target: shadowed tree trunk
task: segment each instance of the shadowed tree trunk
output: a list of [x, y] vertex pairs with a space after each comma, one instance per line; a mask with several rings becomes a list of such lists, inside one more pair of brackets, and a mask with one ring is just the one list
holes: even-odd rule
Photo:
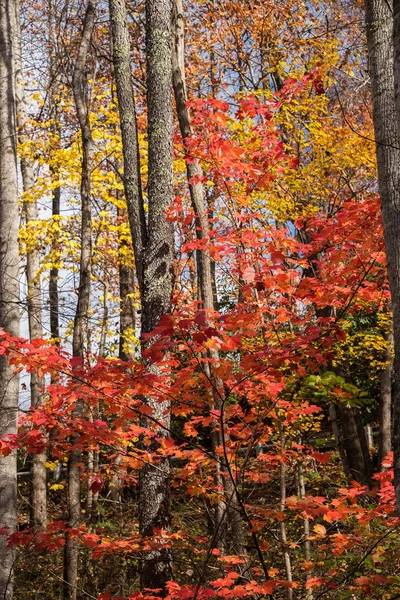
[[[81, 210], [81, 239], [80, 276], [77, 305], [75, 314], [72, 345], [73, 356], [83, 360], [84, 356], [84, 345], [88, 311], [90, 306], [91, 261], [92, 255], [91, 224], [90, 180], [94, 149], [94, 145], [89, 124], [86, 94], [85, 72], [95, 20], [95, 8], [90, 0], [85, 13], [83, 31], [73, 76], [73, 91], [82, 138]], [[68, 464], [68, 504], [69, 528], [73, 529], [79, 526], [81, 518], [80, 491], [80, 470], [81, 452], [78, 447], [71, 451]], [[63, 596], [64, 600], [76, 600], [77, 596], [78, 554], [78, 538], [70, 536], [67, 532], [64, 559], [64, 583]], [[83, 416], [84, 408], [82, 400], [78, 399], [74, 411], [74, 417], [78, 419]], [[74, 443], [79, 442], [79, 437], [75, 436]]]
[[[1, 0], [0, 5], [0, 183], [0, 327], [13, 335], [19, 335], [19, 262], [18, 231], [19, 221], [16, 156], [15, 89], [15, 45], [19, 37], [17, 33], [16, 10], [15, 0]], [[8, 455], [0, 457], [0, 529], [12, 533], [16, 528], [17, 494], [17, 478], [16, 449]], [[5, 356], [0, 356], [0, 435], [17, 434], [18, 388], [19, 379], [13, 372]], [[11, 600], [13, 596], [13, 572], [15, 549], [7, 544], [7, 537], [3, 533], [0, 537], [0, 599]]]
[[[378, 168], [378, 175], [385, 245], [388, 265], [388, 273], [391, 295], [391, 303], [393, 315], [394, 361], [393, 412], [394, 481], [396, 496], [397, 509], [400, 510], [400, 140], [397, 116], [400, 112], [399, 93], [397, 95], [398, 110], [396, 115], [395, 88], [395, 74], [397, 82], [397, 90], [399, 90], [399, 70], [400, 26], [399, 3], [391, 0], [366, 0], [366, 28], [373, 101], [373, 116]], [[396, 29], [394, 31], [393, 10], [395, 10]], [[394, 47], [396, 56], [396, 70], [394, 63]]]

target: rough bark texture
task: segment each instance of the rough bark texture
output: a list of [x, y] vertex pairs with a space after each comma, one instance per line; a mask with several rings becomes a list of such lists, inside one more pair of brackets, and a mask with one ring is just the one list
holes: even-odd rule
[[[27, 299], [29, 334], [31, 340], [43, 337], [42, 316], [41, 284], [39, 275], [40, 261], [39, 253], [35, 248], [27, 253], [26, 263]], [[47, 510], [46, 459], [46, 452], [32, 455], [31, 522], [36, 529], [43, 530], [47, 527]], [[18, 34], [16, 48], [16, 105], [18, 137], [21, 144], [26, 140], [26, 114], [25, 97], [23, 84], [21, 50], [21, 41], [19, 19], [19, 2], [17, 2], [16, 20]], [[25, 194], [29, 193], [35, 182], [34, 164], [29, 157], [21, 156], [21, 167], [23, 190]], [[42, 403], [42, 390], [44, 386], [44, 378], [39, 376], [37, 372], [32, 372], [30, 382], [31, 404], [32, 408], [36, 408]], [[23, 208], [26, 224], [35, 223], [38, 219], [37, 203], [25, 200]]]
[[379, 429], [378, 452], [378, 464], [379, 470], [382, 470], [382, 462], [391, 450], [392, 446], [392, 382], [393, 360], [393, 335], [390, 333], [387, 340], [389, 343], [386, 353], [386, 358], [387, 364], [381, 375], [380, 397], [379, 408]]
[[[95, 20], [95, 7], [89, 0], [85, 15], [83, 31], [73, 76], [73, 91], [82, 138], [82, 168], [81, 191], [81, 239], [80, 278], [77, 305], [74, 324], [72, 347], [73, 356], [84, 360], [84, 346], [87, 316], [90, 305], [90, 287], [92, 250], [91, 225], [90, 178], [94, 148], [89, 122], [85, 92], [85, 71]], [[68, 507], [69, 527], [74, 528], [79, 525], [81, 517], [80, 492], [80, 469], [81, 451], [77, 448], [71, 451], [68, 464]], [[63, 594], [64, 600], [77, 600], [78, 549], [78, 538], [70, 537], [67, 533], [66, 540], [64, 562], [64, 583]], [[82, 401], [78, 399], [74, 411], [75, 418], [81, 418], [84, 408]], [[79, 441], [76, 437], [75, 443]]]
[[144, 251], [147, 242], [145, 213], [143, 204], [140, 174], [140, 164], [134, 95], [131, 76], [130, 55], [130, 45], [125, 0], [109, 0], [112, 35], [112, 49], [114, 70], [119, 108], [122, 139], [123, 143], [124, 173], [124, 188], [133, 243], [138, 281], [142, 292], [144, 281]]
[[[19, 222], [16, 153], [15, 90], [15, 43], [17, 39], [16, 7], [15, 0], [0, 0], [0, 190], [0, 327], [14, 335], [19, 335], [19, 264], [18, 231]], [[17, 489], [17, 477], [16, 450], [9, 455], [0, 457], [0, 528], [12, 533], [16, 527]], [[14, 374], [5, 357], [0, 356], [0, 435], [17, 434], [18, 389], [18, 377]], [[11, 600], [13, 595], [13, 577], [14, 549], [7, 546], [7, 537], [3, 535], [0, 538], [0, 599]]]
[[[149, 163], [148, 194], [149, 211], [148, 216], [147, 243], [144, 259], [144, 270], [142, 308], [142, 333], [149, 333], [156, 327], [162, 316], [170, 311], [174, 280], [173, 265], [174, 251], [173, 226], [166, 218], [166, 211], [173, 201], [172, 59], [172, 44], [170, 0], [146, 0], [146, 49]], [[141, 469], [139, 481], [139, 521], [141, 536], [152, 536], [155, 529], [168, 530], [170, 526], [169, 470], [169, 460], [161, 460], [156, 468], [148, 463]], [[160, 588], [165, 596], [166, 583], [172, 578], [172, 558], [169, 548], [160, 548], [147, 553], [141, 565], [141, 588]], [[170, 400], [161, 402], [148, 397], [147, 402], [152, 409], [154, 418], [168, 429], [170, 425]], [[165, 429], [159, 428], [158, 435], [166, 436]], [[149, 365], [150, 370], [156, 370], [155, 365]]]
[[[393, 400], [394, 433], [393, 438], [395, 485], [397, 509], [400, 510], [400, 139], [396, 115], [394, 74], [398, 75], [398, 65], [394, 71], [393, 48], [393, 8], [396, 8], [396, 22], [398, 26], [398, 2], [393, 3], [392, 0], [366, 0], [366, 23], [369, 64], [373, 98], [373, 113], [378, 169], [379, 187], [389, 280], [392, 302], [394, 345], [394, 377]], [[399, 32], [397, 27], [395, 34], [396, 49], [399, 43]]]
[[[148, 222], [146, 222], [141, 191], [135, 108], [131, 79], [129, 41], [125, 4], [119, 0], [110, 0], [110, 8], [113, 42], [113, 58], [121, 123], [124, 159], [124, 183], [142, 305], [142, 333], [149, 333], [156, 327], [162, 316], [170, 311], [174, 281], [173, 266], [173, 228], [166, 218], [166, 209], [171, 205], [173, 197], [172, 110], [172, 47], [171, 14], [169, 0], [146, 0], [146, 41], [149, 167], [148, 188]], [[155, 466], [145, 465], [140, 472], [139, 483], [139, 522], [141, 535], [152, 536], [155, 529], [168, 530], [170, 526], [169, 487], [169, 460], [163, 460]], [[141, 589], [161, 589], [161, 594], [165, 596], [167, 583], [172, 577], [172, 562], [170, 549], [161, 548], [146, 553], [141, 566]], [[147, 397], [146, 402], [152, 409], [152, 417], [168, 429], [170, 424], [170, 408], [168, 400], [162, 403]], [[159, 427], [158, 436], [165, 435], [165, 428]], [[148, 369], [157, 372], [157, 366], [149, 364]], [[151, 447], [148, 451], [155, 451], [157, 447]]]

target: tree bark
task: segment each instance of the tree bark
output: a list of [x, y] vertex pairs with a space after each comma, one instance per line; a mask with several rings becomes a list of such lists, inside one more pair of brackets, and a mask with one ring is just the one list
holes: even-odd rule
[[[166, 217], [166, 210], [173, 202], [173, 138], [172, 115], [172, 39], [170, 0], [146, 0], [146, 48], [149, 164], [148, 187], [148, 199], [149, 207], [146, 252], [144, 258], [144, 269], [142, 311], [142, 333], [149, 333], [156, 327], [162, 317], [170, 311], [174, 280], [173, 264], [174, 250], [173, 227]], [[141, 469], [139, 479], [139, 523], [141, 536], [153, 536], [154, 530], [170, 530], [170, 505], [169, 490], [170, 468], [168, 459], [162, 459], [155, 467], [148, 463]], [[172, 556], [169, 548], [161, 547], [148, 552], [141, 566], [141, 589], [161, 588], [161, 595], [166, 596], [166, 583], [172, 578]], [[147, 403], [152, 408], [152, 417], [165, 426], [156, 431], [160, 437], [165, 437], [170, 427], [170, 403], [168, 398], [161, 402], [147, 397]], [[149, 369], [156, 373], [157, 365], [149, 365]], [[156, 451], [154, 444], [150, 451]]]
[[387, 337], [388, 345], [386, 352], [386, 366], [381, 375], [381, 379], [379, 409], [379, 429], [378, 452], [378, 467], [381, 472], [382, 468], [382, 462], [391, 450], [392, 446], [392, 382], [393, 360], [393, 334], [391, 333]]
[[361, 435], [365, 437], [364, 430], [359, 431], [357, 424], [357, 416], [353, 408], [337, 404], [335, 408], [339, 423], [343, 445], [346, 456], [346, 466], [348, 470], [349, 481], [355, 480], [362, 485], [370, 485], [371, 468], [370, 461], [365, 457], [366, 440], [365, 443], [365, 448], [363, 448], [362, 439]]
[[[18, 236], [19, 219], [17, 178], [15, 102], [15, 45], [18, 38], [15, 0], [1, 0], [0, 5], [0, 193], [0, 327], [12, 335], [19, 336], [19, 259]], [[0, 457], [0, 529], [5, 530], [10, 534], [16, 530], [17, 504], [17, 455], [15, 449], [9, 455]], [[17, 434], [18, 395], [19, 379], [14, 373], [5, 356], [0, 356], [0, 435]], [[0, 599], [12, 600], [14, 579], [13, 572], [15, 552], [13, 547], [7, 545], [7, 537], [3, 533], [0, 537]]]
[[[184, 45], [184, 25], [183, 4], [182, 0], [174, 0], [173, 9], [174, 36], [173, 59], [173, 85], [178, 119], [184, 148], [186, 153], [188, 139], [192, 134], [192, 130], [189, 111], [187, 107], [187, 96], [185, 76]], [[196, 235], [199, 240], [208, 240], [209, 232], [208, 209], [206, 205], [203, 186], [201, 179], [203, 172], [199, 160], [191, 158], [190, 162], [186, 159], [186, 166], [191, 202], [196, 218]], [[212, 272], [210, 255], [208, 249], [198, 249], [196, 253], [200, 293], [201, 298], [204, 309], [214, 309], [214, 298], [212, 284]]]
[[[50, 112], [50, 116], [53, 122], [52, 127], [53, 139], [60, 139], [61, 133], [61, 129], [58, 120], [57, 99], [55, 98], [56, 86], [55, 47], [54, 22], [54, 11], [53, 0], [48, 0], [48, 22], [49, 52], [49, 68], [50, 88], [49, 92]], [[50, 329], [51, 337], [58, 346], [60, 341], [59, 314], [59, 302], [58, 285], [59, 271], [56, 266], [51, 266], [49, 276], [49, 298], [50, 320]], [[52, 218], [58, 218], [60, 214], [61, 192], [61, 187], [58, 185], [52, 189]], [[57, 167], [51, 166], [50, 169], [52, 183], [59, 180]]]
[[[31, 340], [43, 337], [41, 286], [39, 273], [40, 263], [39, 253], [37, 249], [33, 249], [27, 252], [26, 263], [27, 299], [29, 334]], [[47, 514], [46, 453], [32, 454], [31, 518], [33, 526], [39, 530], [45, 530], [47, 522]], [[19, 2], [17, 2], [16, 18], [18, 34], [16, 48], [16, 106], [18, 133], [18, 138], [21, 144], [27, 139], [26, 132], [26, 110], [22, 71], [21, 42], [19, 19]], [[26, 195], [32, 189], [35, 180], [34, 165], [30, 157], [22, 156], [20, 163], [21, 167], [23, 191]], [[39, 407], [42, 401], [42, 391], [45, 383], [35, 370], [31, 375], [30, 385], [31, 405], [33, 409]], [[28, 200], [24, 201], [23, 210], [27, 226], [38, 221], [37, 202]]]
[[[397, 509], [400, 510], [400, 136], [397, 122], [396, 105], [399, 94], [395, 92], [395, 75], [398, 89], [399, 64], [394, 65], [394, 53], [398, 57], [400, 40], [399, 23], [399, 4], [390, 0], [366, 0], [366, 28], [373, 101], [373, 116], [377, 155], [379, 187], [384, 235], [388, 267], [388, 275], [392, 301], [394, 346], [393, 427], [394, 473], [394, 481]], [[395, 11], [396, 30], [394, 30], [393, 8]]]
[[[93, 3], [89, 0], [85, 14], [83, 30], [73, 76], [73, 91], [82, 138], [81, 216], [81, 239], [80, 276], [77, 305], [75, 314], [72, 345], [72, 355], [84, 361], [84, 346], [87, 316], [90, 305], [91, 260], [92, 256], [91, 223], [90, 180], [94, 149], [94, 144], [89, 123], [87, 104], [85, 94], [85, 72], [95, 21], [95, 8]], [[81, 452], [78, 446], [70, 452], [68, 467], [68, 498], [69, 528], [73, 529], [79, 526], [81, 518], [80, 491], [80, 470]], [[67, 533], [64, 560], [64, 600], [77, 600], [78, 551], [79, 547], [77, 538], [72, 536]], [[74, 411], [74, 418], [82, 418], [84, 408], [82, 400], [78, 399]], [[76, 446], [80, 438], [76, 436], [72, 443]]]
[[[113, 40], [113, 57], [121, 122], [124, 159], [124, 183], [142, 305], [141, 333], [149, 333], [156, 327], [162, 316], [170, 311], [174, 281], [173, 264], [174, 241], [172, 224], [166, 220], [166, 211], [173, 201], [172, 52], [171, 12], [169, 0], [146, 0], [146, 48], [149, 163], [148, 188], [148, 222], [146, 222], [141, 191], [135, 110], [131, 79], [129, 43], [125, 4], [119, 0], [110, 0], [110, 10]], [[165, 459], [158, 462], [156, 467], [147, 463], [141, 470], [139, 477], [139, 524], [141, 536], [152, 537], [155, 529], [168, 530], [170, 526], [169, 485], [169, 461]], [[142, 589], [161, 589], [161, 595], [166, 596], [166, 584], [172, 577], [172, 558], [169, 548], [161, 546], [146, 553], [141, 565], [140, 581]], [[170, 424], [170, 404], [168, 400], [161, 402], [146, 397], [146, 402], [152, 410], [152, 418], [165, 427], [157, 427], [158, 437], [165, 436]], [[148, 369], [157, 374], [157, 365], [147, 364]], [[157, 444], [153, 443], [149, 449], [150, 453], [157, 451]], [[151, 427], [151, 423], [144, 420], [144, 425]]]
[[140, 288], [143, 294], [144, 276], [144, 252], [147, 241], [147, 233], [140, 174], [140, 163], [135, 104], [131, 75], [130, 54], [130, 45], [125, 0], [109, 0], [112, 40], [112, 49], [114, 70], [117, 92], [123, 148], [124, 172], [124, 189], [135, 256], [136, 270]]

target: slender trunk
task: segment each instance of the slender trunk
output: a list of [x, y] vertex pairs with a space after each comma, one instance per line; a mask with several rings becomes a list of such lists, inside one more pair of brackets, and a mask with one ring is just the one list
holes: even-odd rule
[[[309, 563], [311, 562], [311, 547], [309, 539], [310, 533], [310, 520], [306, 517], [304, 519], [304, 557], [306, 562]], [[299, 489], [298, 494], [301, 499], [304, 499], [306, 496], [306, 489], [305, 484], [303, 464], [301, 459], [298, 464], [298, 477]], [[306, 596], [307, 600], [313, 600], [313, 593], [311, 589], [306, 590]], [[310, 573], [307, 569], [306, 576], [306, 582], [310, 577]], [[301, 438], [297, 441], [301, 446]]]
[[381, 375], [381, 380], [379, 410], [379, 428], [378, 451], [378, 468], [382, 471], [382, 462], [391, 450], [392, 446], [392, 389], [393, 354], [393, 334], [391, 333], [387, 337], [388, 346], [386, 352], [386, 366]]
[[[136, 332], [136, 312], [134, 304], [135, 288], [134, 272], [131, 266], [125, 264], [122, 257], [119, 264], [120, 311], [120, 328], [119, 351], [119, 358], [125, 361], [132, 360], [134, 356], [134, 348], [132, 344], [132, 337]], [[122, 251], [128, 242], [121, 236], [119, 240], [119, 247]], [[124, 219], [124, 213], [119, 208], [118, 216]], [[120, 254], [123, 256], [123, 252]]]
[[[174, 0], [173, 11], [174, 33], [173, 62], [173, 86], [180, 131], [185, 152], [187, 151], [187, 142], [192, 133], [189, 112], [187, 106], [187, 97], [185, 77], [184, 54], [184, 31], [183, 0]], [[196, 218], [196, 235], [199, 240], [208, 240], [209, 234], [208, 210], [206, 205], [203, 185], [201, 181], [203, 174], [199, 159], [186, 160], [186, 166], [191, 202]], [[201, 300], [205, 309], [214, 309], [214, 304], [212, 281], [211, 261], [208, 249], [198, 249], [196, 253]]]
[[[281, 541], [287, 582], [291, 585], [293, 580], [291, 561], [287, 539], [286, 520], [283, 515], [286, 507], [286, 464], [282, 455], [280, 466], [280, 511], [282, 515], [280, 519], [280, 535]], [[280, 438], [281, 453], [284, 454], [286, 447], [286, 439], [280, 414], [278, 409], [278, 423]], [[293, 590], [291, 586], [287, 588], [286, 596], [287, 600], [293, 600]]]
[[[73, 76], [73, 91], [82, 138], [81, 212], [81, 245], [79, 290], [73, 331], [72, 350], [73, 356], [84, 360], [84, 345], [87, 316], [90, 305], [91, 260], [92, 254], [91, 226], [90, 178], [94, 149], [94, 145], [89, 124], [87, 104], [85, 94], [85, 71], [95, 20], [95, 7], [89, 0], [85, 15], [83, 31]], [[81, 518], [80, 491], [81, 491], [80, 472], [81, 451], [77, 445], [80, 437], [76, 436], [72, 443], [76, 446], [70, 453], [68, 465], [68, 498], [69, 528], [73, 529], [79, 526]], [[64, 600], [77, 600], [78, 551], [79, 547], [77, 538], [67, 534], [66, 539], [64, 561]], [[74, 410], [74, 417], [79, 419], [83, 415], [84, 409], [82, 400], [78, 399]]]
[[[50, 316], [50, 328], [51, 338], [56, 341], [57, 346], [59, 343], [60, 332], [59, 321], [59, 302], [58, 285], [59, 271], [57, 267], [52, 266], [50, 270], [49, 279], [49, 294]], [[60, 216], [60, 205], [61, 189], [58, 185], [52, 192], [52, 218]], [[53, 179], [57, 178], [57, 174], [53, 169], [51, 175]]]
[[[50, 114], [52, 121], [52, 127], [53, 141], [59, 142], [61, 135], [61, 129], [58, 120], [58, 115], [56, 93], [56, 85], [57, 81], [56, 76], [55, 58], [54, 11], [53, 0], [48, 0], [48, 34], [50, 46], [49, 51], [49, 70], [50, 88], [49, 92]], [[49, 299], [50, 321], [50, 331], [51, 337], [58, 346], [60, 341], [59, 314], [59, 304], [58, 285], [59, 271], [56, 266], [51, 266], [49, 276]], [[60, 215], [61, 187], [58, 185], [52, 188], [52, 218], [57, 219]], [[50, 168], [50, 172], [52, 183], [58, 182], [59, 179], [57, 167], [52, 165]]]
[[124, 171], [124, 189], [134, 250], [137, 275], [141, 291], [143, 295], [144, 273], [144, 251], [147, 241], [147, 234], [145, 214], [142, 195], [140, 172], [140, 163], [134, 94], [131, 76], [130, 53], [130, 45], [125, 0], [109, 0], [111, 24], [113, 61], [119, 109], [123, 149]]
[[[185, 76], [185, 59], [183, 0], [174, 0], [173, 9], [174, 40], [173, 51], [173, 86], [176, 106], [181, 135], [185, 152], [188, 150], [187, 143], [192, 133], [190, 115], [187, 106], [187, 96]], [[218, 526], [225, 515], [225, 525], [221, 529], [221, 550], [229, 550], [230, 545], [239, 554], [245, 554], [244, 535], [239, 505], [236, 497], [235, 484], [231, 479], [229, 471], [229, 466], [222, 461], [221, 469], [218, 464], [216, 479], [216, 486], [223, 486], [225, 493], [225, 502], [219, 501], [216, 507], [215, 522]], [[208, 215], [208, 207], [206, 206], [204, 190], [201, 180], [203, 173], [199, 160], [192, 158], [186, 161], [186, 166], [191, 202], [196, 218], [196, 235], [198, 240], [203, 240], [207, 246], [210, 233]], [[206, 247], [196, 250], [196, 259], [201, 301], [204, 309], [211, 311], [214, 307], [214, 298], [212, 264], [208, 249]], [[223, 390], [222, 382], [211, 373], [212, 369], [207, 369], [207, 377], [211, 376], [215, 380], [214, 384], [215, 392], [214, 397], [215, 405], [218, 410], [222, 410], [222, 398], [218, 390]], [[222, 447], [222, 436], [226, 436], [225, 432], [219, 430], [219, 423], [216, 423], [211, 438], [214, 454], [217, 447]], [[209, 354], [214, 364], [214, 368], [219, 364], [219, 352], [212, 349]], [[226, 514], [225, 505], [228, 498], [232, 498], [230, 510]]]
[[[40, 264], [40, 259], [38, 250], [34, 248], [27, 252], [26, 263], [27, 299], [29, 334], [31, 340], [43, 337], [41, 287], [39, 272]], [[47, 522], [47, 496], [46, 473], [46, 452], [32, 455], [31, 514], [33, 526], [40, 530], [45, 530]], [[26, 139], [26, 110], [22, 71], [21, 38], [18, 34], [16, 53], [16, 103], [18, 134], [18, 139], [22, 144]], [[29, 157], [23, 156], [21, 162], [22, 181], [24, 194], [28, 194], [33, 187], [35, 178], [34, 171], [34, 165]], [[44, 386], [44, 378], [39, 376], [37, 372], [31, 372], [31, 405], [33, 409], [39, 407], [42, 401], [42, 390]], [[28, 200], [24, 200], [23, 209], [26, 225], [33, 224], [38, 221], [37, 202]], [[18, 33], [20, 33], [19, 18], [19, 2], [17, 2], [16, 16]]]
[[[0, 194], [0, 327], [12, 335], [19, 335], [19, 264], [18, 231], [19, 221], [16, 154], [15, 89], [15, 42], [18, 38], [15, 0], [0, 2]], [[17, 455], [15, 449], [9, 455], [0, 457], [0, 530], [12, 534], [16, 528], [17, 506]], [[1, 355], [0, 360], [0, 435], [17, 434], [18, 395], [19, 379], [14, 373], [5, 357]], [[0, 536], [0, 599], [11, 600], [13, 596], [13, 572], [15, 552], [13, 546], [8, 546], [7, 537], [4, 533]]]
[[[373, 105], [373, 116], [377, 156], [379, 189], [381, 202], [384, 236], [388, 266], [388, 275], [392, 301], [394, 348], [393, 427], [394, 470], [394, 481], [397, 509], [400, 510], [400, 138], [397, 117], [400, 111], [399, 96], [399, 66], [398, 59], [400, 48], [400, 19], [398, 2], [390, 0], [366, 0], [366, 24], [370, 74], [372, 87]], [[395, 30], [393, 19], [393, 9], [395, 9]], [[397, 86], [397, 94], [395, 94], [395, 78]], [[394, 65], [394, 53], [396, 57], [396, 65]]]

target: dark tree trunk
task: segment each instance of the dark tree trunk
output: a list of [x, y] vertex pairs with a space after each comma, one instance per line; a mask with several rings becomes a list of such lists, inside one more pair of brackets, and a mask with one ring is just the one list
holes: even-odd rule
[[[373, 101], [373, 116], [377, 155], [379, 187], [385, 243], [388, 266], [388, 273], [392, 302], [394, 346], [394, 367], [393, 412], [394, 425], [393, 436], [394, 462], [394, 480], [397, 508], [400, 511], [400, 139], [397, 121], [395, 93], [395, 73], [398, 81], [399, 69], [398, 57], [400, 41], [399, 20], [399, 3], [391, 0], [366, 0], [366, 28]], [[396, 30], [394, 32], [394, 22], [393, 9], [395, 9]], [[394, 47], [396, 54], [396, 70], [394, 63]]]
[[[146, 46], [149, 166], [148, 195], [149, 201], [147, 246], [144, 258], [144, 271], [142, 309], [142, 333], [149, 333], [156, 327], [162, 316], [170, 311], [174, 280], [173, 266], [174, 250], [173, 227], [166, 217], [166, 211], [173, 201], [173, 156], [172, 99], [172, 48], [171, 9], [169, 0], [146, 0]], [[140, 470], [139, 485], [139, 521], [141, 536], [152, 536], [155, 529], [167, 531], [170, 527], [170, 504], [169, 491], [170, 469], [168, 459], [164, 459], [156, 465], [147, 464]], [[161, 588], [161, 595], [166, 595], [166, 584], [172, 577], [172, 557], [169, 548], [160, 548], [148, 552], [141, 565], [141, 588]], [[162, 438], [170, 428], [170, 402], [166, 398], [163, 403], [148, 397], [147, 402], [152, 409], [152, 417], [165, 426], [156, 432]], [[149, 365], [150, 370], [157, 371], [156, 365]]]

